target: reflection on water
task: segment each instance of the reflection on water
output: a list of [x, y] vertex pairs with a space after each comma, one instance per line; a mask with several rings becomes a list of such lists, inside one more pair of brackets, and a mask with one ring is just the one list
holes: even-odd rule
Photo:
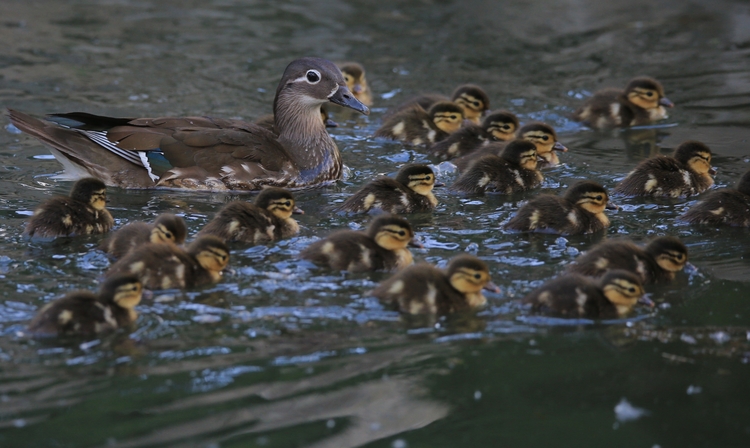
[[[438, 264], [465, 250], [486, 260], [502, 293], [488, 295], [490, 306], [475, 315], [406, 320], [365, 294], [388, 274], [336, 274], [294, 258], [302, 248], [335, 228], [362, 228], [370, 217], [333, 215], [332, 208], [377, 173], [393, 173], [407, 161], [431, 162], [416, 149], [370, 138], [386, 109], [422, 91], [448, 92], [469, 81], [485, 87], [495, 108], [508, 108], [524, 121], [541, 120], [553, 125], [570, 152], [561, 155], [563, 165], [546, 171], [542, 191], [559, 194], [576, 178], [596, 178], [610, 189], [643, 158], [670, 152], [687, 138], [704, 141], [713, 149], [717, 186], [731, 186], [750, 166], [750, 66], [750, 6], [740, 1], [634, 1], [625, 5], [591, 1], [439, 2], [316, 2], [151, 2], [65, 1], [0, 2], [0, 105], [38, 114], [78, 110], [119, 116], [194, 115], [253, 118], [269, 112], [279, 74], [290, 60], [306, 54], [364, 63], [376, 101], [370, 117], [332, 109], [339, 126], [331, 131], [350, 170], [348, 179], [329, 189], [301, 192], [296, 200], [305, 211], [300, 236], [265, 247], [232, 246], [232, 273], [220, 284], [196, 291], [163, 293], [139, 306], [141, 316], [133, 330], [90, 340], [27, 340], [21, 332], [37, 308], [72, 288], [94, 289], [109, 261], [97, 251], [98, 237], [28, 243], [19, 236], [35, 205], [55, 194], [66, 194], [71, 184], [51, 178], [60, 168], [43, 146], [4, 123], [0, 135], [0, 320], [0, 446], [482, 446], [503, 444], [513, 446], [748, 446], [748, 303], [746, 299], [748, 230], [682, 226], [673, 220], [698, 199], [613, 198], [620, 206], [606, 235], [568, 236], [511, 234], [499, 230], [523, 201], [534, 195], [462, 197], [437, 188], [437, 212], [409, 218], [426, 247], [414, 256]], [[532, 316], [515, 301], [560, 271], [582, 251], [611, 236], [627, 236], [641, 243], [658, 234], [678, 235], [687, 243], [695, 271], [679, 274], [674, 283], [648, 288], [658, 307], [614, 322], [571, 321]], [[594, 133], [569, 120], [570, 113], [597, 88], [623, 86], [633, 75], [657, 76], [676, 106], [658, 127]], [[170, 211], [183, 215], [193, 235], [224, 203], [246, 196], [164, 191], [114, 191], [109, 204], [118, 226]], [[634, 421], [619, 422], [613, 409], [623, 400], [651, 412]], [[449, 185], [457, 174], [440, 164], [439, 179]]]

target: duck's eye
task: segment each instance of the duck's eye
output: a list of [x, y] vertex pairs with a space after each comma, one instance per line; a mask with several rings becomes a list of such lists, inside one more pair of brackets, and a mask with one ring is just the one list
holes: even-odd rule
[[481, 275], [480, 273], [475, 273], [473, 277], [477, 280], [480, 280], [482, 276]]
[[472, 105], [477, 108], [479, 108], [481, 106], [481, 102], [477, 101], [473, 101], [475, 102], [472, 102]]
[[168, 238], [172, 238], [173, 236], [171, 232], [167, 231], [166, 233], [165, 231], [165, 236]]
[[547, 141], [549, 140], [549, 136], [546, 135], [542, 137], [542, 140]]
[[291, 206], [291, 202], [289, 201], [287, 201], [283, 203], [284, 206], [289, 207]]
[[449, 117], [453, 120], [456, 120], [457, 119], [457, 115], [452, 115]]
[[406, 233], [404, 230], [400, 230], [398, 233], [398, 235], [403, 237], [404, 235], [405, 237]]
[[654, 93], [650, 91], [648, 92], [646, 92], [646, 96], [651, 97], [655, 94]]
[[315, 84], [319, 82], [321, 78], [320, 74], [318, 71], [314, 70], [308, 70], [306, 77], [307, 81], [313, 84]]
[[632, 287], [630, 287], [629, 289], [628, 287], [628, 292], [632, 294], [634, 294], [636, 292], [636, 288]]
[[428, 174], [425, 178], [425, 180], [429, 181], [430, 179], [431, 181], [431, 176], [429, 175]]
[[506, 131], [510, 130], [510, 126], [508, 125], [503, 125], [501, 129], [505, 131]]
[[598, 195], [597, 197], [596, 195], [596, 200], [600, 201], [603, 200], [603, 196], [602, 195]]

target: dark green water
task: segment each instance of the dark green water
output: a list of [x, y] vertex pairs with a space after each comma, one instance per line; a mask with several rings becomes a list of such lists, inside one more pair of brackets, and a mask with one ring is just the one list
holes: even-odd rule
[[[38, 307], [74, 288], [93, 289], [109, 262], [95, 249], [98, 237], [32, 245], [19, 238], [28, 215], [41, 200], [69, 191], [70, 184], [50, 177], [61, 169], [41, 144], [2, 125], [0, 142], [0, 446], [352, 447], [566, 446], [575, 447], [750, 447], [750, 233], [743, 229], [690, 228], [673, 221], [696, 198], [673, 200], [621, 199], [606, 236], [516, 235], [497, 230], [526, 196], [464, 198], [437, 191], [442, 206], [433, 214], [409, 217], [428, 247], [414, 256], [437, 264], [468, 249], [488, 261], [501, 294], [490, 295], [487, 310], [436, 321], [404, 320], [365, 295], [384, 275], [344, 275], [312, 267], [293, 256], [311, 241], [335, 228], [364, 225], [368, 218], [332, 216], [332, 206], [378, 173], [393, 173], [402, 163], [425, 158], [400, 144], [370, 139], [386, 109], [421, 91], [450, 92], [458, 83], [475, 82], [488, 90], [494, 108], [509, 108], [525, 120], [540, 119], [554, 125], [571, 151], [562, 156], [564, 165], [547, 172], [544, 191], [560, 192], [576, 178], [593, 178], [610, 188], [642, 158], [669, 151], [685, 139], [699, 139], [714, 149], [717, 186], [732, 186], [750, 164], [750, 4], [737, 1], [635, 1], [614, 4], [596, 1], [475, 1], [371, 2], [99, 1], [4, 0], [0, 6], [0, 105], [39, 115], [50, 112], [83, 111], [120, 116], [205, 115], [250, 118], [269, 112], [276, 83], [288, 61], [306, 55], [363, 62], [377, 102], [369, 118], [334, 110], [340, 128], [331, 130], [353, 175], [335, 188], [301, 193], [301, 236], [266, 247], [233, 247], [232, 264], [237, 273], [214, 287], [144, 301], [135, 331], [89, 340], [32, 341], [18, 335]], [[616, 233], [642, 242], [657, 234], [678, 235], [688, 244], [697, 273], [681, 273], [673, 284], [648, 288], [658, 306], [650, 315], [641, 309], [627, 320], [597, 323], [530, 317], [514, 300], [562, 270], [575, 254]], [[676, 107], [659, 130], [598, 134], [566, 119], [586, 94], [604, 86], [623, 86], [630, 77], [644, 73], [660, 78]], [[110, 208], [118, 224], [149, 219], [164, 211], [182, 212], [195, 233], [231, 195], [111, 190]], [[631, 421], [614, 411], [622, 400], [648, 412]]]

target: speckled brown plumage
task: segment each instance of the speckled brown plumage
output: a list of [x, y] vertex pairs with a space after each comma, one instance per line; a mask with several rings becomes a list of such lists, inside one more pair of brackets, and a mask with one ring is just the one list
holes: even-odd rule
[[387, 213], [400, 214], [433, 211], [438, 202], [431, 190], [435, 183], [435, 174], [429, 166], [418, 164], [407, 164], [399, 170], [395, 179], [387, 177], [380, 177], [366, 184], [334, 210], [355, 213], [364, 213], [373, 210], [380, 210]]
[[750, 170], [740, 178], [736, 188], [726, 188], [711, 192], [677, 219], [693, 224], [724, 225], [744, 227], [750, 227]]
[[[538, 187], [543, 180], [543, 176], [537, 168], [537, 155], [536, 146], [529, 141], [517, 139], [510, 142], [502, 148], [499, 156], [488, 154], [477, 160], [466, 170], [461, 174], [451, 187], [451, 190], [460, 192], [477, 194], [487, 192], [510, 194], [527, 190]], [[497, 142], [487, 146], [499, 145]]]
[[507, 111], [497, 111], [485, 117], [480, 126], [472, 123], [466, 124], [460, 129], [441, 141], [437, 142], [430, 147], [430, 155], [440, 160], [451, 160], [468, 154], [493, 141], [507, 141], [513, 138], [519, 127], [519, 122], [515, 115]]
[[99, 248], [111, 257], [115, 259], [120, 258], [137, 247], [150, 242], [157, 243], [161, 242], [180, 245], [185, 241], [187, 234], [187, 228], [183, 219], [173, 214], [166, 213], [158, 216], [153, 224], [142, 222], [135, 222], [129, 223], [118, 230], [100, 244]]

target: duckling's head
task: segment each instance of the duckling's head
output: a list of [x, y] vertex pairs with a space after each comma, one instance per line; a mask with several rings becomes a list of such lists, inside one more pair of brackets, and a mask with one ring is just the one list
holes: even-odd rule
[[295, 211], [295, 201], [292, 193], [288, 190], [282, 188], [272, 187], [262, 189], [255, 200], [254, 204], [260, 208], [264, 209], [281, 219], [289, 219]]
[[518, 118], [513, 113], [503, 110], [492, 113], [483, 119], [482, 124], [484, 131], [493, 136], [496, 140], [505, 141], [513, 139], [519, 126]]
[[428, 114], [436, 126], [443, 131], [450, 134], [456, 131], [461, 127], [464, 117], [464, 111], [460, 106], [453, 102], [446, 101], [442, 101], [436, 103], [430, 107]]
[[663, 269], [669, 272], [677, 272], [683, 269], [688, 260], [688, 249], [678, 238], [670, 236], [661, 236], [653, 240], [646, 246], [645, 250], [656, 260], [658, 265]]
[[188, 246], [188, 252], [195, 257], [195, 258], [202, 267], [213, 274], [218, 275], [221, 271], [227, 267], [229, 260], [229, 249], [221, 238], [211, 235], [205, 235], [199, 237]]
[[564, 198], [576, 204], [591, 213], [596, 214], [603, 213], [608, 206], [609, 198], [607, 192], [604, 187], [597, 183], [592, 181], [579, 181], [568, 188], [564, 196]]
[[745, 195], [750, 195], [750, 171], [745, 172], [738, 182], [737, 185], [736, 189], [742, 193], [747, 194]]
[[181, 217], [169, 213], [165, 213], [158, 216], [154, 223], [154, 227], [151, 232], [150, 237], [150, 241], [153, 243], [162, 243], [181, 244], [184, 242], [187, 235], [187, 230], [185, 222]]
[[339, 67], [344, 77], [346, 84], [349, 89], [356, 97], [367, 90], [368, 86], [365, 77], [365, 71], [362, 65], [356, 62], [348, 62], [340, 65]]
[[628, 313], [638, 302], [644, 296], [644, 289], [638, 276], [633, 273], [623, 270], [615, 269], [607, 272], [599, 281], [599, 285], [607, 299], [617, 308], [618, 314], [623, 315]]
[[498, 287], [491, 283], [489, 269], [486, 263], [474, 256], [466, 254], [454, 257], [449, 263], [447, 269], [447, 274], [450, 284], [458, 291], [464, 294], [477, 294], [483, 289], [496, 291]]
[[73, 186], [70, 195], [71, 198], [78, 201], [86, 203], [96, 210], [103, 210], [106, 206], [106, 186], [101, 180], [93, 178], [84, 178], [77, 181]]
[[141, 301], [142, 295], [142, 285], [137, 275], [131, 274], [123, 274], [110, 277], [105, 280], [101, 287], [100, 294], [100, 298], [106, 303], [113, 303], [123, 308], [132, 310]]
[[429, 166], [421, 164], [408, 164], [401, 168], [396, 177], [396, 181], [400, 182], [416, 192], [416, 193], [427, 196], [431, 193], [435, 184], [435, 175], [433, 171]]
[[696, 141], [686, 141], [679, 145], [675, 150], [673, 157], [688, 167], [693, 171], [699, 174], [715, 174], [715, 170], [711, 166], [711, 162], [712, 154], [710, 149], [703, 143]]
[[544, 123], [538, 122], [531, 122], [521, 127], [518, 131], [518, 137], [532, 142], [536, 145], [538, 155], [546, 160], [550, 161], [554, 156], [552, 150], [566, 152], [568, 148], [558, 142], [555, 130], [550, 126]]
[[519, 139], [515, 139], [508, 143], [500, 154], [500, 157], [512, 163], [519, 165], [523, 168], [529, 170], [536, 170], [538, 163], [537, 146], [530, 141]]
[[484, 90], [478, 86], [470, 84], [467, 84], [457, 87], [452, 96], [452, 101], [462, 107], [465, 118], [479, 125], [481, 116], [490, 108], [490, 103], [489, 98]]
[[343, 76], [338, 67], [330, 61], [319, 58], [305, 57], [291, 62], [286, 68], [277, 88], [274, 104], [274, 111], [276, 127], [282, 137], [289, 132], [296, 134], [304, 133], [304, 129], [295, 129], [300, 121], [300, 116], [309, 118], [308, 126], [316, 127], [322, 125], [320, 118], [320, 106], [328, 102], [352, 109], [367, 115], [370, 111], [366, 106], [356, 99], [347, 86]]
[[405, 219], [392, 215], [384, 215], [376, 218], [372, 221], [368, 228], [368, 235], [375, 240], [376, 244], [388, 250], [395, 251], [405, 249], [412, 241], [414, 237], [414, 233], [410, 225]]
[[664, 94], [664, 90], [660, 82], [650, 77], [636, 77], [629, 82], [625, 90], [625, 94], [630, 102], [648, 111], [654, 110], [663, 107], [673, 107], [674, 105]]

